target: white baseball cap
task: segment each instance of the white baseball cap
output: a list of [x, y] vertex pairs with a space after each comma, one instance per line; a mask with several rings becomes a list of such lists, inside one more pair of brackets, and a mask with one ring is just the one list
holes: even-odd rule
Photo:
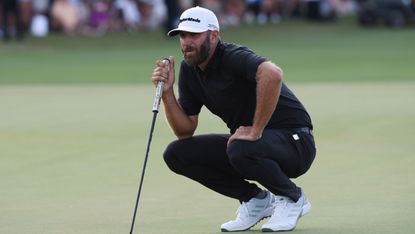
[[181, 31], [183, 31], [195, 33], [199, 33], [204, 32], [209, 30], [212, 31], [219, 31], [219, 24], [216, 16], [212, 11], [202, 7], [196, 6], [188, 9], [182, 13], [179, 20], [179, 24], [177, 28], [172, 30], [167, 33], [168, 36], [173, 36], [177, 35]]

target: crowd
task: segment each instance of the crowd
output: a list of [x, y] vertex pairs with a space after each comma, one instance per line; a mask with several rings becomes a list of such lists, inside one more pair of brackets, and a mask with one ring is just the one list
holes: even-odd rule
[[[109, 32], [144, 30], [151, 30], [162, 27], [167, 31], [177, 24], [178, 17], [183, 10], [196, 5], [203, 6], [217, 13], [221, 26], [226, 27], [254, 23], [260, 24], [271, 23], [277, 23], [283, 20], [297, 18], [320, 21], [332, 21], [339, 17], [356, 13], [363, 6], [372, 0], [222, 0], [95, 0], [0, 0], [0, 36], [5, 40], [12, 38], [22, 39], [25, 34], [40, 37], [48, 35], [52, 31], [62, 32], [68, 35], [78, 35], [99, 36]], [[401, 0], [411, 4], [415, 5], [415, 0]], [[388, 0], [396, 2], [400, 0]]]

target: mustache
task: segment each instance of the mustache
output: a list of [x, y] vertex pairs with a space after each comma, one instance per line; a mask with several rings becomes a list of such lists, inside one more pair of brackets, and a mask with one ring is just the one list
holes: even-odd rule
[[182, 52], [190, 52], [196, 50], [196, 48], [192, 46], [186, 46], [188, 47], [184, 47], [182, 50]]

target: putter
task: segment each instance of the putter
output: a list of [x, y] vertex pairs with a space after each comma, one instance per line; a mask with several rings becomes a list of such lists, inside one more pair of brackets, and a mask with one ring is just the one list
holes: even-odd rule
[[[130, 234], [133, 234], [134, 227], [140, 196], [142, 188], [148, 157], [153, 133], [157, 115], [159, 111], [159, 108], [162, 94], [163, 90], [164, 82], [160, 80], [157, 84], [155, 97], [152, 109], [153, 115], [150, 131], [149, 137], [146, 150], [144, 162], [139, 186], [133, 216], [130, 230]], [[166, 58], [162, 61], [167, 65], [169, 65], [170, 61]]]

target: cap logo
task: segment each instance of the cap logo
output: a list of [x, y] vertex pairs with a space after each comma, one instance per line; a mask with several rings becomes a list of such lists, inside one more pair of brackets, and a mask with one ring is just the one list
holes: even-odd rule
[[216, 30], [218, 29], [216, 25], [212, 24], [208, 24], [208, 27], [213, 29]]
[[199, 18], [195, 19], [196, 18], [187, 17], [189, 18], [184, 18], [179, 20], [180, 23], [186, 21], [191, 21], [195, 22], [200, 23], [200, 19]]

